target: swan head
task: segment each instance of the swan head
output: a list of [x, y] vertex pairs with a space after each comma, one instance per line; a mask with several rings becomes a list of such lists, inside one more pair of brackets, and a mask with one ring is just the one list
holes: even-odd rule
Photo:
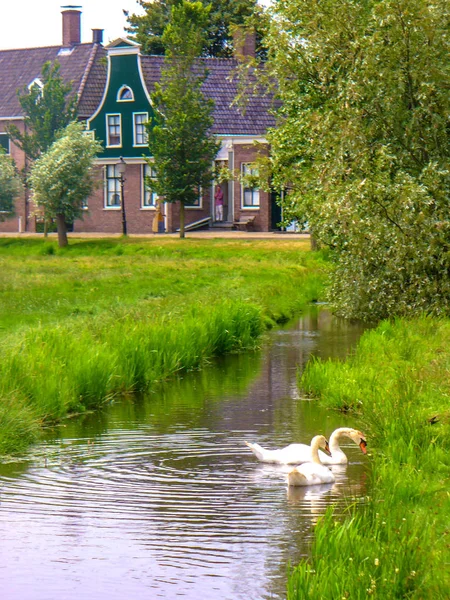
[[329, 447], [328, 440], [322, 435], [317, 435], [312, 439], [311, 443], [311, 447], [321, 448], [327, 455], [331, 456], [331, 452]]
[[349, 436], [360, 448], [363, 453], [363, 454], [367, 454], [367, 443], [366, 438], [364, 434], [358, 430], [352, 430]]

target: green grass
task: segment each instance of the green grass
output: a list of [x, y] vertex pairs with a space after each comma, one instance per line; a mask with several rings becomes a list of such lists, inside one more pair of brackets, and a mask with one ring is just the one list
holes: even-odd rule
[[21, 450], [38, 438], [43, 427], [72, 414], [95, 408], [119, 396], [147, 390], [156, 382], [187, 370], [200, 368], [213, 356], [255, 347], [263, 330], [298, 314], [308, 302], [320, 296], [327, 268], [320, 255], [311, 255], [305, 242], [153, 240], [149, 241], [113, 240], [77, 241], [61, 251], [53, 243], [41, 240], [0, 239], [1, 294], [3, 301], [0, 311], [0, 454]]
[[348, 517], [340, 521], [330, 512], [317, 526], [311, 561], [304, 562], [295, 569], [290, 578], [288, 599], [346, 598], [357, 599], [370, 597], [382, 599], [401, 598], [438, 600], [448, 598], [450, 549], [449, 529], [450, 513], [448, 484], [450, 471], [448, 444], [450, 432], [450, 321], [423, 318], [412, 321], [382, 322], [378, 328], [365, 334], [354, 356], [344, 363], [314, 361], [309, 365], [300, 381], [301, 386], [330, 407], [356, 412], [369, 443], [371, 470], [369, 494], [361, 506], [350, 507]]

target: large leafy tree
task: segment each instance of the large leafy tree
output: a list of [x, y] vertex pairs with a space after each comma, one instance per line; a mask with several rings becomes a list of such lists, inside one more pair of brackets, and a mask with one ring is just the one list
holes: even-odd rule
[[22, 149], [27, 157], [33, 162], [41, 153], [46, 151], [54, 141], [58, 132], [76, 118], [76, 95], [70, 96], [72, 88], [71, 83], [65, 83], [61, 76], [59, 63], [55, 60], [55, 63], [47, 62], [42, 66], [40, 84], [36, 82], [29, 88], [25, 88], [18, 92], [20, 104], [24, 114], [25, 131], [21, 132], [16, 126], [12, 125], [8, 128], [8, 132], [13, 142]]
[[205, 26], [208, 21], [209, 8], [203, 6], [201, 2], [190, 2], [185, 0], [172, 8], [171, 19], [164, 32], [163, 39], [166, 49], [166, 56], [162, 70], [160, 84], [156, 85], [151, 99], [155, 111], [153, 120], [149, 125], [149, 149], [153, 156], [157, 179], [152, 185], [158, 194], [164, 196], [164, 202], [180, 202], [180, 237], [184, 237], [184, 206], [193, 204], [197, 201], [202, 188], [206, 187], [212, 180], [211, 164], [219, 148], [219, 144], [209, 132], [213, 122], [212, 112], [214, 105], [212, 100], [206, 99], [201, 88], [207, 74], [201, 60], [197, 58], [203, 43]]
[[279, 114], [279, 127], [270, 134], [274, 182], [277, 188], [288, 188], [285, 210], [298, 219], [307, 221], [320, 242], [331, 249], [336, 265], [330, 296], [343, 315], [371, 319], [423, 311], [437, 314], [450, 311], [450, 68], [450, 14], [447, 0], [367, 0], [361, 3], [350, 0], [284, 0], [273, 5], [271, 27], [267, 40], [270, 58], [268, 69], [277, 82], [283, 104]]
[[[243, 25], [248, 18], [254, 15], [257, 8], [257, 0], [201, 0], [202, 5], [211, 6], [208, 21], [204, 24], [205, 34], [199, 54], [205, 56], [228, 57], [232, 52], [232, 38], [231, 25]], [[138, 4], [146, 11], [143, 15], [128, 15], [129, 31], [137, 42], [141, 44], [143, 51], [148, 54], [164, 55], [166, 48], [166, 43], [163, 38], [164, 29], [169, 22], [172, 8], [181, 5], [184, 0], [156, 0], [152, 1], [138, 0]]]
[[34, 163], [30, 176], [30, 180], [36, 204], [44, 209], [45, 213], [56, 220], [59, 246], [67, 246], [67, 223], [83, 216], [83, 203], [91, 193], [94, 187], [93, 165], [96, 154], [101, 151], [101, 144], [85, 134], [83, 123], [73, 122], [60, 132], [59, 136], [46, 152], [41, 155]]
[[5, 217], [10, 217], [14, 211], [14, 201], [20, 189], [20, 184], [19, 177], [12, 159], [0, 148], [0, 221], [3, 221]]

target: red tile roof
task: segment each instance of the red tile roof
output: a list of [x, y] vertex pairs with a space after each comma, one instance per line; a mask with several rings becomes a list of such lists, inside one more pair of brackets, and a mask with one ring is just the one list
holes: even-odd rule
[[61, 64], [60, 72], [65, 82], [72, 82], [73, 93], [81, 94], [78, 108], [79, 116], [84, 118], [90, 116], [100, 102], [106, 80], [106, 67], [100, 59], [106, 54], [104, 49], [95, 43], [74, 45], [71, 52], [63, 52], [71, 50], [58, 46], [10, 50], [0, 50], [0, 118], [23, 116], [17, 93], [17, 89], [21, 91], [36, 79], [41, 77], [42, 66], [45, 62], [57, 60]]
[[[202, 60], [208, 71], [208, 76], [203, 86], [203, 91], [207, 97], [212, 98], [215, 104], [213, 115], [214, 121], [212, 132], [216, 134], [263, 136], [269, 127], [275, 126], [275, 117], [271, 114], [274, 107], [273, 97], [262, 93], [257, 95], [253, 94], [249, 95], [245, 108], [241, 108], [233, 104], [238, 91], [238, 85], [236, 75], [237, 60], [231, 59], [207, 58]], [[157, 56], [141, 56], [142, 68], [145, 81], [150, 94], [152, 93], [155, 81], [159, 81], [161, 68], [165, 57]]]

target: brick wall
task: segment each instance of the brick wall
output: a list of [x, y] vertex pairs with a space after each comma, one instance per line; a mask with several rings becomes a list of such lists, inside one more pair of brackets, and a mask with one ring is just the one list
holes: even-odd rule
[[[5, 221], [0, 221], [0, 232], [14, 232], [35, 231], [34, 204], [28, 200], [29, 192], [23, 187], [15, 203], [15, 215]], [[17, 167], [20, 172], [24, 169], [25, 163], [25, 154], [16, 146], [11, 141], [10, 146], [10, 155], [15, 162]], [[0, 133], [6, 132], [7, 124], [14, 124], [23, 134], [24, 128], [24, 123], [21, 119], [16, 121], [6, 122], [4, 121], [0, 122]]]
[[[253, 228], [256, 231], [270, 231], [271, 225], [271, 215], [270, 194], [261, 190], [259, 191], [260, 201], [260, 208], [242, 208], [242, 187], [239, 181], [234, 181], [234, 219], [238, 221], [241, 216], [255, 216]], [[257, 154], [268, 154], [268, 149], [263, 150], [255, 148], [253, 144], [243, 145], [237, 143], [234, 147], [234, 170], [241, 174], [242, 164], [251, 163], [256, 159]]]

